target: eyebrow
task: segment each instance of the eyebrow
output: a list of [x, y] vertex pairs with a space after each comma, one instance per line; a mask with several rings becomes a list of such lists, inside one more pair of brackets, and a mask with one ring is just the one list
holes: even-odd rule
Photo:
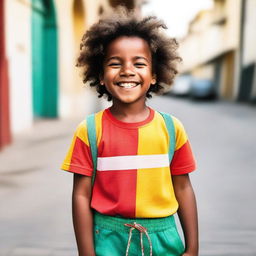
[[[119, 61], [123, 59], [117, 56], [113, 56], [109, 58], [105, 61], [108, 62], [112, 60], [119, 60]], [[138, 60], [139, 59], [143, 59], [148, 62], [150, 61], [145, 57], [141, 56], [136, 56], [132, 59]]]
[[121, 58], [117, 56], [113, 56], [109, 58], [105, 61], [108, 62], [112, 60], [120, 60]]
[[135, 57], [136, 61], [138, 59], [143, 59], [148, 62], [150, 61], [145, 57], [141, 56], [137, 56]]

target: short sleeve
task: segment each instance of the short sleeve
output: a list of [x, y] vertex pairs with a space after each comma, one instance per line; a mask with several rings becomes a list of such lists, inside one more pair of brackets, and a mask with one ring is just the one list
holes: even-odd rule
[[170, 167], [172, 176], [173, 175], [180, 175], [188, 173], [194, 171], [196, 168], [196, 164], [195, 160], [188, 137], [183, 125], [182, 124], [177, 118], [173, 117], [174, 125], [175, 126], [176, 142], [175, 150], [172, 161]]
[[90, 148], [89, 145], [87, 133], [86, 120], [85, 120], [79, 124], [76, 130], [67, 154], [61, 166], [62, 171], [63, 170], [88, 176], [92, 176], [93, 171], [93, 167]]

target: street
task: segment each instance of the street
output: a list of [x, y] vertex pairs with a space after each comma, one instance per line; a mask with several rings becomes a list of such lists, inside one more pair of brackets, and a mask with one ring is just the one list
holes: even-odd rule
[[[170, 113], [179, 118], [184, 125], [189, 137], [197, 163], [197, 170], [190, 175], [197, 198], [199, 216], [200, 238], [200, 256], [256, 256], [256, 198], [254, 190], [256, 182], [256, 107], [236, 103], [217, 101], [194, 101], [166, 96], [149, 99], [148, 104], [156, 109]], [[0, 152], [0, 198], [1, 202], [0, 221], [0, 256], [76, 256], [76, 245], [73, 232], [71, 213], [72, 174], [58, 170], [69, 146], [75, 128], [81, 120], [75, 119], [71, 120], [45, 120], [37, 121], [33, 129], [17, 136], [13, 144]]]

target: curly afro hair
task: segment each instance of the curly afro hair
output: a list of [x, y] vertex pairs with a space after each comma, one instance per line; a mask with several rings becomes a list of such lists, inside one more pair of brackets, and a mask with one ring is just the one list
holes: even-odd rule
[[122, 36], [134, 36], [142, 38], [148, 43], [152, 56], [152, 72], [156, 77], [156, 83], [151, 85], [146, 95], [147, 99], [152, 97], [151, 92], [154, 93], [159, 94], [163, 91], [164, 87], [169, 87], [172, 85], [175, 75], [178, 73], [176, 68], [177, 64], [181, 59], [177, 53], [178, 44], [176, 40], [167, 36], [162, 30], [167, 28], [163, 21], [154, 16], [150, 16], [142, 18], [137, 18], [134, 12], [128, 11], [123, 8], [119, 8], [113, 15], [102, 19], [91, 27], [83, 36], [80, 46], [81, 51], [77, 61], [77, 67], [83, 67], [83, 83], [89, 82], [90, 86], [95, 87], [100, 97], [106, 95], [108, 100], [111, 101], [113, 96], [106, 90], [105, 86], [100, 85], [100, 78], [103, 74], [103, 63], [108, 45], [115, 39]]

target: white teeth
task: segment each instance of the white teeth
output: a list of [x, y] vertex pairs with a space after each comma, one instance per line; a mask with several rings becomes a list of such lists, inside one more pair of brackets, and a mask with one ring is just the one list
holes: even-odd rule
[[137, 83], [118, 83], [118, 86], [125, 88], [132, 88], [138, 85]]

